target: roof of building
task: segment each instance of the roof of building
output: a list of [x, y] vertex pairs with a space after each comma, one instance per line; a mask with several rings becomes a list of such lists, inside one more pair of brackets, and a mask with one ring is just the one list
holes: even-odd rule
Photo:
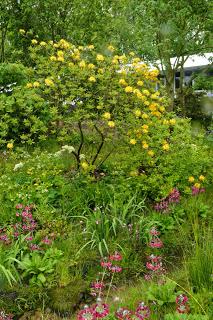
[[[191, 55], [189, 56], [184, 64], [184, 69], [189, 69], [193, 68], [202, 67], [209, 65], [212, 63], [211, 58], [213, 61], [213, 53], [205, 53], [201, 55]], [[174, 57], [170, 59], [172, 66], [174, 66], [176, 62], [177, 57]], [[159, 69], [161, 69], [161, 67], [160, 60], [158, 60], [155, 65], [158, 66]], [[153, 65], [150, 67], [154, 67]]]

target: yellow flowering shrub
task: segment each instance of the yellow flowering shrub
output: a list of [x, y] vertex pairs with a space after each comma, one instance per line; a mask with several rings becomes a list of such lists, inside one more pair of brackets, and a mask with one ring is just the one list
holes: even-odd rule
[[[169, 159], [177, 148], [177, 139], [187, 140], [187, 133], [184, 137], [182, 129], [185, 124], [185, 120], [179, 119], [173, 114], [166, 111], [168, 104], [167, 99], [157, 90], [158, 78], [158, 71], [149, 69], [147, 65], [137, 57], [131, 53], [127, 55], [120, 55], [110, 45], [104, 54], [97, 52], [92, 44], [84, 47], [74, 45], [63, 39], [57, 42], [32, 41], [30, 50], [34, 68], [30, 69], [28, 82], [16, 88], [11, 96], [4, 95], [0, 97], [3, 107], [0, 111], [4, 121], [1, 127], [0, 144], [6, 144], [14, 138], [15, 144], [20, 143], [34, 144], [40, 141], [44, 141], [51, 137], [55, 138], [61, 143], [67, 143], [75, 141], [75, 151], [72, 152], [77, 162], [77, 167], [82, 169], [86, 172], [92, 170], [105, 160], [108, 156], [104, 147], [107, 143], [109, 155], [117, 151], [120, 145], [126, 145], [128, 152], [135, 152], [137, 160], [132, 163], [129, 172], [136, 172], [141, 163], [150, 168], [159, 167], [159, 163], [163, 163], [162, 159]], [[93, 142], [94, 149], [86, 148], [86, 142]], [[9, 106], [10, 113], [15, 115], [8, 120], [7, 111]], [[81, 153], [86, 154], [84, 159], [79, 158]], [[117, 145], [113, 150], [112, 145]], [[105, 156], [100, 154], [105, 152]]]

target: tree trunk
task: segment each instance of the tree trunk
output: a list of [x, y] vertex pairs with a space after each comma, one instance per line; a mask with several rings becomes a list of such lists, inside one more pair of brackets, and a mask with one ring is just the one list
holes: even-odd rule
[[5, 60], [5, 45], [7, 30], [7, 25], [4, 29], [4, 26], [1, 31], [1, 48], [0, 57], [0, 61], [2, 64]]
[[169, 69], [165, 70], [166, 80], [166, 89], [168, 96], [170, 100], [170, 107], [168, 109], [169, 111], [173, 111], [174, 107], [174, 79], [175, 71], [171, 68], [167, 68]]
[[186, 112], [185, 105], [185, 101], [184, 84], [184, 58], [183, 56], [181, 61], [180, 68], [180, 82], [179, 99], [181, 105], [182, 113], [185, 117]]

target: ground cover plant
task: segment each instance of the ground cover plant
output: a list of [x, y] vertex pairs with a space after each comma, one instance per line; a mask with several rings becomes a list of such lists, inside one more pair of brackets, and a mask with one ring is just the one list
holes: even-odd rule
[[29, 51], [32, 66], [23, 68], [23, 79], [13, 86], [10, 92], [3, 90], [0, 96], [1, 131], [0, 136], [1, 153], [0, 186], [0, 319], [185, 319], [212, 319], [212, 236], [211, 232], [212, 222], [212, 144], [202, 134], [193, 136], [189, 119], [181, 118], [168, 111], [170, 102], [160, 88], [157, 92], [158, 70], [152, 70], [132, 52], [126, 55], [120, 54], [111, 44], [102, 52], [95, 50], [94, 45], [76, 46], [63, 39], [57, 42], [48, 42], [32, 39]]

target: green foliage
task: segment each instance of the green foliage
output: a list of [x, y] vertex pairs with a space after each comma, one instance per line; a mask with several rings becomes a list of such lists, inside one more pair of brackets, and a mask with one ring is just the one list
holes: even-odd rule
[[156, 301], [157, 304], [161, 306], [164, 304], [170, 303], [174, 303], [175, 301], [176, 296], [175, 292], [176, 284], [175, 282], [171, 280], [167, 280], [163, 285], [159, 286], [159, 284], [156, 284], [154, 283], [149, 286], [147, 294], [147, 299], [150, 301]]
[[202, 74], [198, 74], [197, 78], [196, 76], [193, 86], [193, 89], [196, 90], [201, 90], [212, 91], [213, 89], [213, 82], [212, 77], [207, 74], [209, 73], [200, 73]]
[[12, 84], [20, 85], [25, 82], [26, 82], [27, 78], [27, 68], [23, 67], [25, 66], [21, 64], [9, 64], [3, 63], [1, 64], [0, 65], [0, 85], [1, 87], [5, 87]]
[[181, 314], [183, 315], [177, 314], [167, 314], [166, 316], [165, 314], [164, 320], [181, 320], [179, 319], [188, 320], [208, 320], [209, 318], [210, 317], [200, 314], [196, 314], [198, 315], [194, 314], [193, 315], [191, 314]]
[[55, 265], [57, 264], [59, 260], [62, 255], [61, 251], [54, 248], [50, 248], [45, 251], [44, 255], [39, 254], [41, 253], [35, 252], [35, 251], [30, 254], [26, 254], [20, 261], [16, 261], [18, 262], [18, 266], [23, 272], [21, 276], [28, 279], [28, 280], [31, 285], [40, 286], [44, 286], [53, 285], [53, 282], [54, 278], [50, 276], [53, 274]]
[[7, 286], [7, 282], [11, 287], [16, 283], [20, 282], [20, 275], [18, 274], [17, 267], [15, 264], [16, 259], [20, 251], [19, 245], [15, 245], [7, 250], [6, 251], [4, 247], [0, 242], [0, 275], [1, 287], [3, 288]]
[[212, 290], [213, 285], [212, 281], [212, 277], [213, 263], [211, 258], [212, 248], [212, 239], [210, 230], [206, 230], [203, 234], [202, 230], [199, 234], [195, 235], [195, 241], [196, 239], [193, 255], [189, 259], [186, 265], [186, 268], [188, 272], [189, 280], [195, 292], [197, 292], [205, 288], [205, 289]]

